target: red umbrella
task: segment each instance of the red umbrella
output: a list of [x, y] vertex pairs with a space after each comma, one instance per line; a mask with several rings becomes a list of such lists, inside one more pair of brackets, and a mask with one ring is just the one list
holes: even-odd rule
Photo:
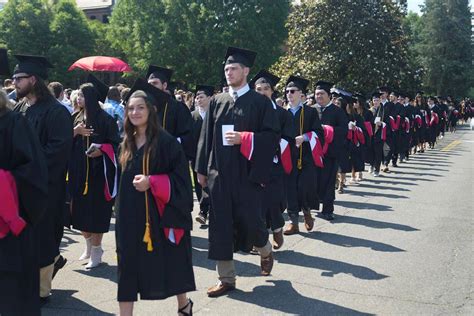
[[126, 63], [118, 58], [105, 56], [88, 56], [90, 57], [85, 57], [78, 60], [69, 67], [68, 71], [78, 68], [89, 71], [99, 71], [122, 72], [128, 72], [132, 71], [131, 67]]

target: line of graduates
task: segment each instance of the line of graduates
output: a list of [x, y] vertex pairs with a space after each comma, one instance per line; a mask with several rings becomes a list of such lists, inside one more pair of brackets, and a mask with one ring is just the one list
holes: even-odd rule
[[[448, 111], [431, 96], [426, 104], [381, 87], [367, 103], [362, 93], [351, 94], [325, 81], [316, 82], [313, 89], [316, 107], [305, 104], [309, 81], [294, 74], [284, 84], [288, 108], [284, 108], [275, 101], [275, 87], [281, 79], [263, 69], [249, 82], [248, 75], [256, 57], [256, 52], [229, 46], [224, 59], [224, 73], [228, 88], [215, 96], [213, 85], [196, 86], [195, 109], [192, 113], [170, 93], [172, 69], [150, 65], [145, 78], [137, 79], [124, 101], [125, 113], [121, 138], [114, 119], [99, 107], [107, 95], [108, 87], [91, 75], [78, 91], [78, 110], [71, 115], [49, 93], [44, 83], [51, 64], [42, 56], [18, 55], [13, 77], [17, 95], [21, 101], [10, 112], [0, 101], [0, 131], [7, 136], [0, 138], [0, 193], [10, 199], [0, 209], [0, 314], [39, 315], [40, 297], [44, 303], [49, 299], [52, 279], [67, 260], [58, 254], [65, 224], [81, 231], [84, 238], [84, 250], [79, 259], [88, 261], [86, 268], [93, 269], [102, 262], [102, 235], [109, 231], [113, 205], [116, 219], [116, 238], [118, 266], [118, 298], [121, 315], [133, 315], [133, 302], [138, 299], [153, 300], [176, 296], [179, 315], [192, 315], [193, 302], [185, 294], [195, 290], [191, 242], [193, 200], [191, 178], [194, 182], [201, 210], [195, 220], [202, 224], [209, 223], [209, 259], [216, 261], [217, 283], [207, 290], [208, 297], [218, 297], [236, 288], [236, 271], [233, 259], [234, 252], [257, 252], [260, 256], [260, 275], [270, 276], [274, 262], [273, 251], [282, 247], [285, 236], [299, 233], [299, 216], [302, 212], [305, 230], [311, 231], [315, 225], [311, 210], [320, 210], [318, 217], [333, 221], [336, 182], [342, 194], [345, 173], [352, 173], [353, 182], [360, 181], [367, 162], [373, 175], [378, 176], [382, 163], [384, 172], [389, 172], [388, 165], [407, 160], [411, 152], [424, 150], [427, 142], [432, 147], [447, 124]], [[283, 213], [287, 209], [289, 222], [286, 228]]]

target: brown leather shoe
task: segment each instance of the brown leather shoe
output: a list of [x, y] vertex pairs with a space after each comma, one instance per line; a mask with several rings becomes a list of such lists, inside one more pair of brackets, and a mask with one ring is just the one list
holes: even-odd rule
[[261, 259], [261, 275], [264, 276], [269, 276], [271, 272], [273, 267], [274, 261], [272, 253], [270, 253], [267, 257], [263, 258], [262, 256]]
[[299, 233], [299, 229], [298, 225], [293, 225], [295, 224], [290, 223], [284, 231], [284, 235], [291, 235]]
[[283, 230], [278, 231], [280, 232], [273, 232], [273, 249], [278, 249], [282, 246], [284, 241], [283, 234]]
[[314, 225], [314, 220], [311, 214], [304, 214], [304, 219], [305, 229], [306, 227], [307, 231], [311, 231], [313, 229]]
[[218, 282], [217, 284], [207, 290], [207, 293], [208, 297], [217, 297], [221, 296], [230, 291], [235, 290], [235, 284], [231, 284], [222, 282]]

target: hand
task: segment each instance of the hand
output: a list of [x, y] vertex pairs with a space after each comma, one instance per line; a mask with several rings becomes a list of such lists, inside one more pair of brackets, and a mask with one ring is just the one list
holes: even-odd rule
[[241, 137], [240, 132], [232, 131], [228, 131], [230, 132], [226, 132], [225, 137], [226, 141], [230, 144], [233, 145], [237, 145], [241, 144]]
[[207, 184], [208, 178], [208, 177], [198, 173], [197, 176], [198, 183], [204, 188], [207, 187], [208, 183]]
[[297, 149], [298, 148], [299, 148], [304, 141], [304, 137], [303, 135], [299, 135], [301, 136], [297, 136], [295, 139]]
[[354, 131], [356, 130], [357, 126], [355, 125], [353, 125], [351, 129]]
[[90, 158], [95, 158], [99, 157], [103, 155], [102, 151], [99, 149], [97, 149], [92, 152], [92, 153], [86, 155]]
[[382, 124], [382, 122], [380, 121], [376, 123], [377, 126], [381, 126]]
[[86, 136], [90, 136], [93, 132], [95, 130], [91, 129], [87, 129], [85, 124], [81, 122], [82, 123], [80, 123], [74, 127], [74, 136], [79, 135]]
[[136, 190], [140, 192], [144, 192], [150, 188], [149, 176], [147, 176], [140, 174], [141, 175], [136, 175], [133, 180], [133, 184]]

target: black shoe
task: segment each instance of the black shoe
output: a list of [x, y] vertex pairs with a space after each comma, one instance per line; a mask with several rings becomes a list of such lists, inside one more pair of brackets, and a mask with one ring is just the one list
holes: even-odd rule
[[199, 213], [195, 218], [196, 221], [202, 225], [206, 225], [207, 223], [207, 214], [202, 213], [204, 212], [199, 212]]
[[332, 213], [327, 213], [325, 219], [326, 217], [326, 220], [330, 221], [334, 220], [334, 217]]
[[67, 259], [60, 255], [57, 261], [55, 262], [54, 267], [52, 278], [53, 279], [59, 270], [63, 268], [67, 262]]

